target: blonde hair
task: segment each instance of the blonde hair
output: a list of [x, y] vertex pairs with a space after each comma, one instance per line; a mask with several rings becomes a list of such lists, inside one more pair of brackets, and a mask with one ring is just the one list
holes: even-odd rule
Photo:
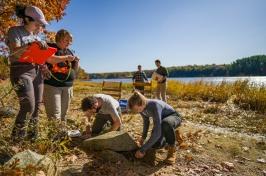
[[128, 108], [131, 109], [136, 105], [138, 106], [142, 106], [147, 104], [147, 98], [139, 92], [135, 90], [133, 93], [133, 94], [128, 100]]
[[56, 34], [55, 39], [56, 43], [59, 42], [67, 36], [71, 38], [71, 41], [73, 39], [72, 36], [72, 34], [68, 31], [64, 29], [59, 30]]

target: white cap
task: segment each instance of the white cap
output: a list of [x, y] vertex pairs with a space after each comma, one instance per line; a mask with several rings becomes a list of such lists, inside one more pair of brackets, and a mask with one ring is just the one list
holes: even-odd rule
[[42, 11], [38, 7], [34, 6], [27, 6], [25, 10], [25, 15], [33, 18], [34, 20], [39, 22], [43, 24], [44, 25], [48, 25], [48, 23], [45, 19], [45, 17]]

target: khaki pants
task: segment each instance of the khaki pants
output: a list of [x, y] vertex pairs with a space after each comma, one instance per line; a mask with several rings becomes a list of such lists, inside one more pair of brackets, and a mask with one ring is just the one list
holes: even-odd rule
[[73, 87], [56, 87], [45, 84], [44, 87], [44, 102], [45, 108], [48, 118], [52, 118], [65, 121], [66, 119], [66, 115], [71, 99], [73, 96]]
[[160, 100], [162, 100], [166, 102], [167, 102], [166, 93], [167, 86], [167, 82], [163, 83], [157, 83], [156, 98]]

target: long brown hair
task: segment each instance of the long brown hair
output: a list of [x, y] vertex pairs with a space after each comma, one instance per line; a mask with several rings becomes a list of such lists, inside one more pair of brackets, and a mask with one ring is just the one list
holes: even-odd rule
[[132, 107], [136, 105], [138, 106], [142, 106], [147, 104], [147, 98], [139, 92], [135, 90], [131, 96], [128, 100], [128, 108], [130, 109], [134, 108]]

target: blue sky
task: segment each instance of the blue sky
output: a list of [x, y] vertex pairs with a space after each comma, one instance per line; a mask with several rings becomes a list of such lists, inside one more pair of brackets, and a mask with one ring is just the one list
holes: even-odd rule
[[163, 66], [172, 66], [202, 64], [219, 64], [230, 63], [236, 59], [257, 54], [266, 54], [266, 1], [264, 0], [85, 0], [72, 0], [66, 10], [66, 15], [60, 22], [52, 22], [48, 29], [55, 31], [63, 28], [68, 30], [74, 35], [74, 41], [72, 47], [81, 60], [81, 65], [88, 73], [99, 72], [128, 71], [135, 71], [137, 64], [142, 64], [144, 69], [155, 69], [154, 60], [160, 58]]

